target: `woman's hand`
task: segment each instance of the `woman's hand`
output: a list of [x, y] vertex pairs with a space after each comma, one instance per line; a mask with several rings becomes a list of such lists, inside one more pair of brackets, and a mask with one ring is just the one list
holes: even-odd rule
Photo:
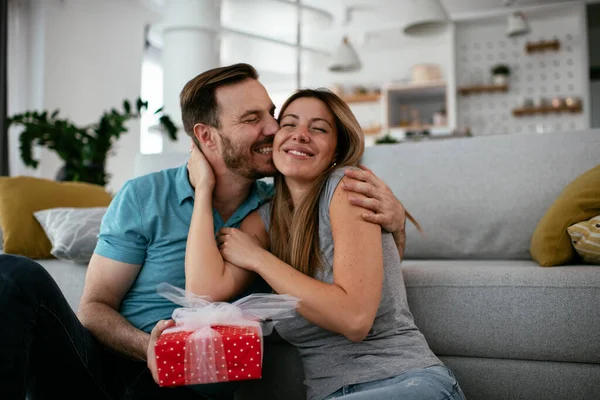
[[256, 236], [244, 232], [235, 228], [222, 228], [217, 237], [217, 243], [222, 256], [225, 261], [244, 269], [251, 271], [255, 271], [260, 262], [260, 258], [265, 250], [261, 246]]
[[206, 158], [193, 142], [190, 152], [190, 158], [187, 164], [188, 173], [190, 182], [195, 190], [213, 190], [215, 185], [215, 177], [212, 168]]

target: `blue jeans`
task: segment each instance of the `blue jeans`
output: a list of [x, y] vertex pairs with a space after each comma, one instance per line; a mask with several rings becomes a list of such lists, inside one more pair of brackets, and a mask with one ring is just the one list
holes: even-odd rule
[[435, 366], [407, 372], [395, 377], [374, 381], [344, 386], [323, 400], [327, 400], [342, 397], [346, 400], [394, 400], [398, 399], [407, 400], [465, 400], [464, 395], [452, 372], [446, 366]]

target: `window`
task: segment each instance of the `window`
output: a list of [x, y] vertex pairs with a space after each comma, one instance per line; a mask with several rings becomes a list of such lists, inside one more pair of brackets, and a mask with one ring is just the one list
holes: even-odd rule
[[161, 55], [159, 50], [149, 45], [146, 49], [142, 63], [141, 80], [141, 96], [142, 100], [147, 101], [149, 107], [147, 112], [143, 113], [140, 121], [141, 125], [140, 150], [141, 154], [157, 154], [162, 152], [163, 148], [163, 134], [157, 128], [160, 119], [153, 113], [163, 105], [163, 69], [161, 63]]

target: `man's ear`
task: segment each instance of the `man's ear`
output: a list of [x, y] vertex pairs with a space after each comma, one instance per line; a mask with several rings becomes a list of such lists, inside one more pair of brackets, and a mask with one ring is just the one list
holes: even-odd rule
[[194, 135], [200, 144], [209, 148], [214, 148], [216, 145], [216, 143], [213, 130], [209, 126], [205, 124], [199, 123], [194, 126]]

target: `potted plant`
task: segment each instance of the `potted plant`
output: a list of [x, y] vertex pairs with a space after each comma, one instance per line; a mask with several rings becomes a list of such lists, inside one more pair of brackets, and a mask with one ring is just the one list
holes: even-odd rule
[[[8, 118], [8, 126], [13, 125], [22, 126], [24, 129], [19, 137], [21, 158], [26, 166], [37, 168], [39, 161], [33, 157], [33, 146], [43, 146], [56, 152], [65, 164], [58, 172], [56, 179], [63, 181], [79, 181], [97, 184], [102, 186], [106, 185], [109, 177], [105, 170], [106, 161], [116, 140], [128, 130], [125, 125], [129, 120], [139, 118], [148, 107], [148, 103], [138, 98], [133, 107], [128, 100], [123, 101], [123, 111], [112, 109], [103, 113], [98, 122], [84, 126], [78, 126], [69, 120], [59, 117], [59, 110], [49, 112], [28, 111]], [[157, 110], [154, 114], [161, 115], [159, 121], [161, 130], [166, 133], [171, 140], [177, 140], [177, 129], [169, 117], [162, 113], [162, 108]]]
[[500, 64], [495, 66], [491, 69], [493, 80], [494, 85], [501, 86], [505, 86], [508, 82], [508, 78], [510, 75], [511, 71], [509, 66], [505, 64]]
[[376, 145], [387, 144], [392, 144], [399, 143], [400, 141], [392, 136], [390, 135], [392, 134], [388, 133], [387, 134], [381, 137], [376, 139], [375, 142]]

